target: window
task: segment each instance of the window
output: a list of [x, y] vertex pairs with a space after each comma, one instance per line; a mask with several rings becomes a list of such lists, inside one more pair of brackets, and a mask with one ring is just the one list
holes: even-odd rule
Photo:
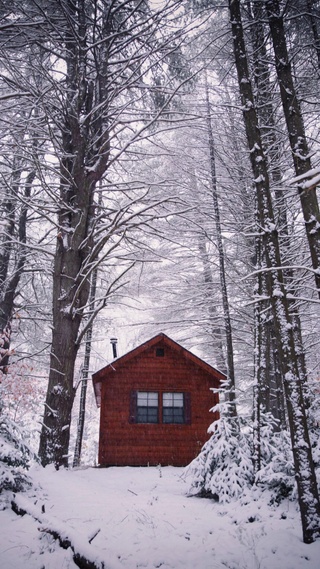
[[159, 347], [157, 348], [156, 349], [156, 356], [159, 357], [164, 357], [164, 348]]
[[163, 423], [173, 423], [182, 424], [185, 422], [184, 415], [184, 393], [163, 393]]
[[132, 390], [130, 398], [130, 406], [129, 423], [156, 424], [173, 424], [178, 425], [187, 424], [191, 424], [191, 395], [187, 392], [167, 392], [163, 393], [159, 392], [140, 391]]
[[158, 423], [158, 392], [137, 392], [137, 416], [136, 423]]

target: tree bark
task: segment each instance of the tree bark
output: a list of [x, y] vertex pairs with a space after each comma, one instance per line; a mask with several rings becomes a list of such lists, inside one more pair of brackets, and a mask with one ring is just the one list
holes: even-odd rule
[[206, 289], [205, 292], [205, 296], [207, 299], [208, 312], [210, 321], [210, 326], [212, 341], [216, 362], [217, 368], [225, 374], [227, 374], [227, 370], [225, 361], [223, 345], [223, 331], [220, 325], [214, 323], [218, 317], [217, 308], [214, 302], [214, 284], [210, 261], [206, 245], [206, 240], [205, 235], [201, 233], [199, 237], [198, 244], [199, 252], [203, 267], [203, 276]]
[[[94, 1], [84, 0], [59, 0], [60, 36], [52, 34], [52, 50], [57, 52], [59, 72], [64, 80], [48, 70], [48, 80], [59, 102], [52, 101], [51, 93], [47, 100], [50, 112], [45, 108], [53, 134], [51, 140], [59, 166], [59, 197], [56, 201], [58, 229], [53, 276], [53, 323], [49, 378], [39, 452], [42, 464], [55, 463], [56, 467], [68, 465], [69, 434], [71, 414], [75, 393], [73, 383], [76, 356], [88, 323], [82, 320], [89, 306], [90, 277], [96, 265], [107, 257], [125, 237], [128, 227], [136, 227], [148, 222], [134, 199], [124, 206], [118, 203], [110, 208], [102, 206], [97, 215], [94, 200], [96, 186], [111, 165], [135, 143], [158, 117], [153, 115], [146, 122], [142, 105], [141, 87], [148, 89], [143, 76], [167, 55], [171, 54], [170, 36], [163, 34], [162, 21], [171, 15], [171, 3], [153, 12], [147, 3]], [[116, 289], [118, 281], [127, 270], [120, 271], [98, 304], [102, 309], [109, 294]], [[157, 208], [161, 200], [144, 206], [144, 212]], [[119, 189], [119, 202], [125, 201], [127, 194]], [[104, 246], [114, 238], [108, 251], [103, 251]], [[113, 141], [113, 154], [110, 158], [110, 137]], [[103, 186], [109, 185], [109, 178]], [[132, 113], [127, 109], [132, 105]]]
[[[257, 113], [262, 132], [262, 141], [265, 154], [267, 159], [275, 197], [275, 209], [277, 213], [277, 225], [279, 232], [279, 242], [285, 258], [290, 245], [289, 238], [286, 200], [282, 181], [281, 162], [281, 143], [277, 134], [276, 121], [272, 96], [272, 91], [266, 46], [266, 41], [263, 22], [264, 10], [264, 1], [252, 2], [252, 12], [253, 18], [252, 22], [253, 64], [256, 87]], [[307, 370], [303, 346], [301, 322], [298, 310], [293, 301], [289, 304], [294, 334], [299, 372], [302, 380], [306, 385]], [[281, 421], [285, 421], [283, 394], [280, 375], [277, 371], [280, 367], [276, 357], [276, 348], [271, 347], [271, 352], [275, 357], [273, 368], [276, 396], [273, 401], [280, 404], [282, 408], [273, 407], [272, 411]], [[289, 266], [284, 271], [284, 275], [287, 291], [294, 298], [297, 292], [295, 284], [293, 271]], [[272, 339], [272, 324], [267, 327], [271, 335], [270, 339], [271, 345], [275, 345]]]
[[285, 393], [298, 491], [303, 537], [305, 543], [311, 543], [319, 535], [320, 525], [320, 505], [307, 424], [301, 379], [297, 362], [292, 324], [282, 268], [278, 237], [274, 220], [266, 158], [263, 151], [262, 144], [246, 52], [239, 0], [229, 0], [229, 8], [233, 40], [233, 45], [244, 121], [257, 200], [257, 211], [266, 262], [266, 269], [270, 275], [271, 287], [271, 303]]
[[229, 417], [233, 419], [237, 418], [236, 396], [235, 385], [235, 375], [233, 351], [233, 344], [231, 319], [226, 279], [225, 262], [225, 258], [223, 246], [221, 225], [218, 198], [215, 153], [215, 148], [210, 108], [208, 84], [206, 76], [206, 108], [207, 112], [206, 116], [207, 122], [210, 167], [211, 189], [216, 230], [216, 237], [219, 260], [219, 272], [223, 311], [227, 353], [227, 380], [225, 388], [226, 396], [229, 406], [228, 413]]
[[319, 20], [319, 6], [318, 9], [318, 15], [316, 12], [315, 4], [314, 0], [306, 0], [307, 8], [314, 41], [314, 48], [316, 52], [318, 64], [319, 72], [320, 70], [320, 34], [318, 30], [317, 19]]
[[[252, 2], [249, 11], [251, 18], [251, 28], [253, 68], [256, 87], [256, 103], [257, 114], [261, 130], [261, 135], [264, 151], [267, 159], [275, 197], [275, 208], [281, 248], [285, 254], [289, 246], [289, 240], [286, 203], [282, 181], [282, 174], [280, 165], [281, 157], [281, 144], [277, 135], [276, 122], [272, 97], [272, 91], [266, 46], [265, 27], [263, 23], [264, 9], [264, 1]], [[266, 373], [261, 387], [262, 391], [261, 403], [265, 406], [264, 411], [271, 412], [274, 417], [279, 420], [279, 428], [285, 428], [285, 411], [281, 373], [274, 338], [272, 319], [262, 318], [266, 328], [266, 346], [268, 346], [268, 356], [265, 361]], [[302, 343], [301, 322], [297, 309], [290, 306], [291, 316], [293, 323], [301, 378], [307, 378], [306, 365]], [[295, 293], [293, 270], [288, 267], [284, 273], [287, 289], [294, 299]], [[265, 312], [264, 302], [261, 308]]]
[[[24, 186], [24, 192], [23, 201], [20, 207], [20, 212], [18, 217], [15, 210], [18, 206], [19, 187], [21, 179], [21, 169], [13, 174], [14, 186], [6, 201], [5, 206], [7, 212], [9, 224], [4, 236], [4, 248], [3, 253], [0, 258], [0, 285], [2, 288], [0, 296], [0, 332], [2, 335], [3, 344], [0, 352], [0, 369], [3, 373], [7, 373], [8, 369], [10, 354], [10, 340], [14, 310], [14, 303], [17, 293], [20, 280], [24, 270], [26, 260], [27, 224], [28, 202], [30, 198], [32, 185], [36, 175], [35, 171], [31, 171], [27, 176]], [[12, 245], [15, 240], [17, 250], [15, 264], [12, 269], [10, 276], [9, 274], [9, 267], [12, 260]]]
[[[278, 0], [264, 0], [267, 13], [275, 57], [275, 62], [281, 97], [288, 133], [296, 176], [305, 174], [312, 169], [310, 154], [306, 137], [303, 118], [293, 79], [290, 61], [288, 53], [283, 19]], [[300, 201], [305, 223], [306, 231], [317, 291], [320, 299], [320, 212], [315, 188], [305, 189], [302, 181], [298, 186]]]
[[[40, 439], [39, 454], [43, 465], [54, 462], [57, 468], [68, 465], [68, 453], [70, 433], [71, 414], [75, 392], [73, 384], [75, 362], [79, 347], [78, 336], [84, 310], [89, 298], [90, 283], [88, 271], [85, 266], [93, 245], [91, 232], [94, 215], [94, 193], [96, 184], [107, 168], [109, 153], [109, 136], [107, 128], [102, 126], [102, 120], [93, 113], [93, 95], [91, 83], [87, 79], [86, 27], [85, 2], [81, 0], [77, 10], [72, 2], [66, 2], [64, 8], [66, 13], [65, 54], [67, 71], [66, 80], [65, 123], [62, 129], [62, 145], [63, 153], [60, 170], [60, 200], [61, 206], [58, 213], [58, 232], [53, 275], [53, 315], [52, 344], [50, 358], [50, 369], [43, 423]], [[104, 101], [107, 76], [103, 72], [108, 61], [101, 61], [101, 68], [97, 69], [98, 77], [96, 88], [96, 105]], [[95, 169], [86, 167], [93, 159], [96, 163]]]
[[[73, 463], [73, 467], [76, 467], [80, 465], [82, 447], [84, 427], [85, 420], [86, 400], [87, 388], [89, 371], [93, 325], [91, 322], [85, 334], [85, 354], [84, 358], [81, 383], [81, 387], [79, 407], [79, 413], [76, 440]], [[90, 293], [90, 301], [89, 305], [90, 311], [94, 310], [96, 292], [97, 276], [98, 272], [96, 268], [92, 274]]]

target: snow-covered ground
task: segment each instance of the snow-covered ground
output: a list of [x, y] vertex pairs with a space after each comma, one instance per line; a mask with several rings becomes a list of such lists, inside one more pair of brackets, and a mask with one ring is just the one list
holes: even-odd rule
[[18, 516], [9, 509], [0, 511], [0, 569], [76, 569], [71, 548], [64, 550], [46, 529], [53, 529], [64, 537], [68, 537], [76, 550], [108, 569], [226, 569], [320, 569], [320, 540], [310, 545], [302, 543], [299, 513], [294, 503], [284, 502], [277, 508], [267, 506], [266, 497], [256, 494], [254, 499], [244, 499], [225, 505], [185, 495], [188, 486], [181, 468], [124, 468], [63, 470], [57, 471], [50, 467], [44, 469], [37, 467], [32, 470], [32, 475], [39, 488], [17, 497], [18, 503], [37, 517], [39, 522], [30, 515]]

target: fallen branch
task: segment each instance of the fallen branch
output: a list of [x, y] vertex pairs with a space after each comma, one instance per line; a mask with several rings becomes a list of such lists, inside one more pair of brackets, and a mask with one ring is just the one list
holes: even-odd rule
[[88, 540], [90, 544], [91, 544], [94, 538], [100, 533], [101, 529], [99, 527], [89, 538]]
[[85, 540], [75, 530], [68, 528], [62, 523], [54, 519], [43, 516], [34, 505], [29, 503], [23, 496], [17, 495], [11, 502], [11, 508], [19, 516], [29, 515], [42, 526], [37, 529], [41, 532], [50, 534], [56, 539], [61, 547], [66, 550], [70, 547], [73, 553], [73, 562], [81, 569], [105, 569], [104, 563], [94, 551], [90, 551], [90, 544], [96, 535], [99, 533], [100, 529], [95, 532], [89, 541], [88, 547], [84, 546]]

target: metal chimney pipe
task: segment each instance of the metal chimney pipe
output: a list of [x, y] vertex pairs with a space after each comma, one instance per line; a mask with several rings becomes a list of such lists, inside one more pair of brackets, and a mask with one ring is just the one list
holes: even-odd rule
[[110, 338], [110, 342], [112, 346], [113, 354], [113, 358], [116, 359], [117, 357], [117, 338]]

